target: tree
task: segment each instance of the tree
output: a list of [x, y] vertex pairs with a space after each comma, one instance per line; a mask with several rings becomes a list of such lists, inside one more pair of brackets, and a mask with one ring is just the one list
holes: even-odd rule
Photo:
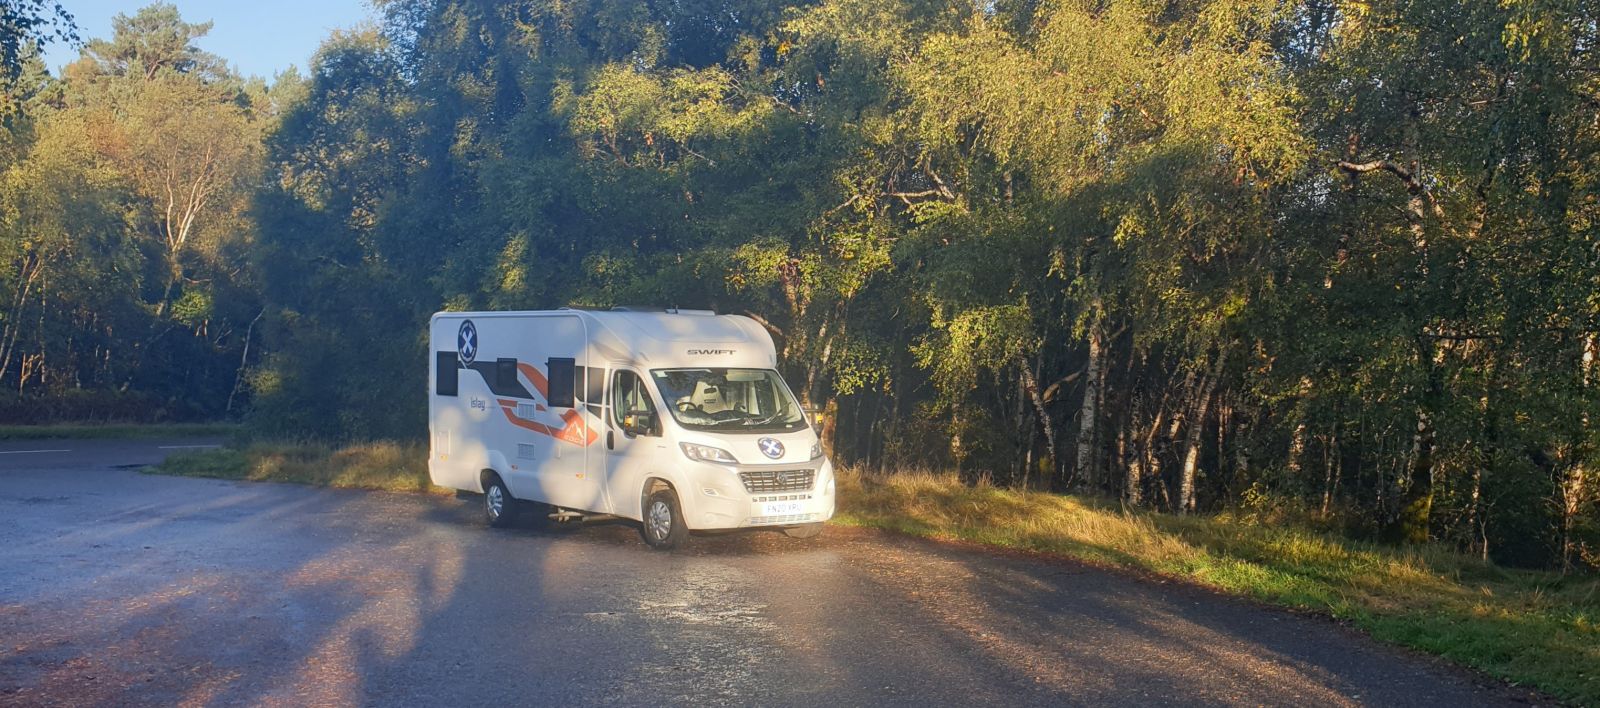
[[78, 42], [77, 30], [73, 18], [60, 3], [47, 0], [8, 0], [0, 6], [0, 78], [11, 78], [22, 71], [28, 57], [42, 53], [45, 44], [51, 41]]

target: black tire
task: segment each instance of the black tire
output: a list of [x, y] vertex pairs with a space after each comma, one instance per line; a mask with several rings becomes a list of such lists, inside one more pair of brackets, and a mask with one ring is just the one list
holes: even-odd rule
[[796, 526], [786, 527], [782, 530], [787, 536], [797, 539], [810, 539], [819, 536], [823, 529], [823, 522], [815, 522]]
[[668, 550], [682, 545], [688, 536], [688, 529], [682, 516], [681, 507], [674, 491], [670, 489], [662, 489], [653, 493], [646, 499], [642, 515], [641, 534], [646, 544], [657, 550]]
[[484, 484], [483, 509], [486, 522], [492, 528], [508, 528], [515, 524], [520, 509], [518, 501], [511, 495], [510, 491], [497, 475], [490, 475]]

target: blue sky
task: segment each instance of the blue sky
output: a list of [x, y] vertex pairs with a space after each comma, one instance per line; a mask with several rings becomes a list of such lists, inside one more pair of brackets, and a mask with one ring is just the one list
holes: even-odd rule
[[[210, 33], [196, 43], [202, 48], [221, 56], [243, 74], [268, 78], [292, 65], [305, 69], [312, 54], [332, 30], [348, 28], [374, 17], [367, 0], [170, 0], [187, 22], [196, 23], [209, 20], [215, 23]], [[154, 0], [62, 0], [62, 5], [73, 15], [83, 39], [108, 38], [111, 33], [111, 18], [118, 14], [132, 15]], [[47, 45], [45, 56], [47, 64], [53, 72], [78, 57], [77, 50], [60, 43]]]

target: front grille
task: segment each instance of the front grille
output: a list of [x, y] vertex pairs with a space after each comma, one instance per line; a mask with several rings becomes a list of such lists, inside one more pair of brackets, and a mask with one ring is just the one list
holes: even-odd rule
[[771, 471], [763, 470], [761, 471], [741, 471], [740, 477], [747, 491], [752, 494], [800, 491], [812, 489], [815, 470], [793, 470]]

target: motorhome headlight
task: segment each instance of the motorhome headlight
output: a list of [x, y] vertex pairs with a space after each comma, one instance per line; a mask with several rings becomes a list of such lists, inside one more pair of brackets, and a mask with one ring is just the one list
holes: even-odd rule
[[822, 457], [823, 451], [820, 442], [815, 442], [811, 448], [810, 453], [810, 459], [814, 460]]
[[731, 454], [724, 450], [708, 446], [684, 442], [681, 447], [685, 455], [691, 459], [699, 461], [732, 464], [738, 462]]

